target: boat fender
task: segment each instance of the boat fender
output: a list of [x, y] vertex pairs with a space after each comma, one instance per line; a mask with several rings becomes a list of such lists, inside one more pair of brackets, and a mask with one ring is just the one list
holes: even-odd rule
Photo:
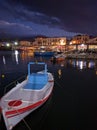
[[15, 86], [16, 86], [20, 83], [17, 81], [14, 82]]
[[19, 84], [18, 80], [16, 83], [17, 84]]
[[13, 126], [12, 123], [9, 127], [8, 125], [9, 130], [12, 130]]

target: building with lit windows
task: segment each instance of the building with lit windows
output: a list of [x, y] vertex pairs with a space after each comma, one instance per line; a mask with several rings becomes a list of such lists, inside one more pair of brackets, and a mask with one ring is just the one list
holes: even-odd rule
[[77, 35], [73, 37], [71, 41], [73, 45], [74, 44], [84, 44], [90, 39], [89, 35]]
[[95, 37], [90, 39], [85, 43], [87, 44], [89, 49], [96, 49], [97, 51], [97, 37]]
[[34, 42], [33, 43], [34, 46], [39, 47], [44, 46], [49, 49], [54, 49], [52, 50], [56, 51], [60, 50], [58, 51], [64, 50], [66, 43], [66, 37], [59, 37], [55, 38], [36, 38]]
[[89, 41], [90, 37], [89, 35], [78, 35], [74, 36], [71, 40], [69, 44], [70, 45], [69, 49], [71, 46], [71, 49], [79, 50], [83, 49], [81, 50], [87, 49], [87, 41]]

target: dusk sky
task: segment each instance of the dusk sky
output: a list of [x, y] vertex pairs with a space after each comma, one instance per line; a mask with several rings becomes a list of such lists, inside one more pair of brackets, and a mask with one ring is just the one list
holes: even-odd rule
[[0, 0], [0, 38], [4, 38], [9, 37], [9, 38], [14, 37], [31, 37], [37, 35], [44, 35], [50, 37], [73, 36], [77, 34], [83, 34], [96, 35], [97, 37], [97, 0]]

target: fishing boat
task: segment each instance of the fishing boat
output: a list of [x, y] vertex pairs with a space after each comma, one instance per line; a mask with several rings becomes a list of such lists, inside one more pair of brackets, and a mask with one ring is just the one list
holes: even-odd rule
[[[38, 108], [45, 103], [50, 96], [52, 92], [54, 84], [54, 79], [52, 73], [48, 72], [47, 71], [47, 64], [43, 62], [37, 62], [39, 63], [33, 62], [29, 62], [28, 67], [28, 74], [26, 79], [20, 83], [19, 83], [2, 97], [0, 101], [0, 105], [1, 113], [4, 119], [5, 125], [7, 129], [7, 130], [11, 130], [14, 127], [29, 114], [33, 111]], [[38, 65], [38, 66], [42, 65], [44, 67], [43, 71], [31, 72], [32, 69], [30, 68], [34, 65]]]

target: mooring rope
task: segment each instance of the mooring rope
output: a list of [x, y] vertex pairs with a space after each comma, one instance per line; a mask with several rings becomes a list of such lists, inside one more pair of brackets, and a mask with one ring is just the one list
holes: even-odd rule
[[29, 130], [31, 130], [30, 126], [28, 124], [25, 120], [26, 119], [22, 119], [24, 123], [28, 129]]
[[8, 87], [9, 87], [14, 84], [16, 85], [18, 82], [18, 80], [23, 79], [21, 78], [26, 77], [26, 75], [23, 75], [23, 76], [17, 79], [9, 84], [5, 86], [4, 93], [5, 94]]

